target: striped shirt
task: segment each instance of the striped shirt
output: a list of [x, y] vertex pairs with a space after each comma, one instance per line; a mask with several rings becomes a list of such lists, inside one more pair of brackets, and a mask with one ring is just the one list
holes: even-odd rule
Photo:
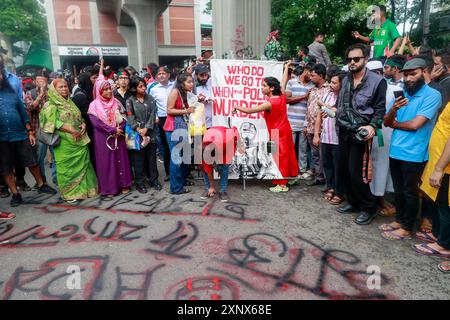
[[[321, 143], [336, 145], [338, 145], [339, 141], [336, 128], [336, 118], [327, 117], [323, 119], [322, 126]], [[329, 91], [322, 100], [328, 107], [335, 107], [337, 100], [337, 95], [331, 91]]]
[[[305, 99], [300, 102], [295, 104], [290, 104], [288, 108], [288, 119], [290, 123], [293, 132], [302, 131], [306, 125], [307, 101], [307, 99]], [[305, 85], [298, 79], [294, 79], [289, 81], [286, 88], [286, 92], [291, 92], [293, 98], [305, 95], [315, 86], [311, 82]]]

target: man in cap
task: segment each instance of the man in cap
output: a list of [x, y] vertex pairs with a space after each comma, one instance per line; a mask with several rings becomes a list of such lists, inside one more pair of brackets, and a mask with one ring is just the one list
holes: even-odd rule
[[199, 102], [204, 103], [205, 107], [206, 123], [207, 130], [212, 127], [212, 93], [210, 72], [209, 67], [205, 64], [199, 63], [201, 64], [196, 65], [194, 69], [196, 82], [196, 92], [198, 96]]
[[403, 79], [403, 75], [400, 71], [404, 66], [406, 62], [406, 58], [405, 56], [396, 54], [387, 60], [384, 66], [384, 73], [385, 77], [388, 81], [388, 84], [395, 85], [397, 85], [403, 88], [404, 84]]
[[390, 165], [395, 194], [396, 217], [394, 223], [382, 225], [380, 229], [384, 238], [390, 240], [399, 240], [410, 239], [413, 234], [419, 207], [419, 192], [418, 187], [425, 163], [428, 159], [428, 144], [437, 118], [437, 114], [442, 102], [440, 93], [426, 84], [424, 74], [427, 64], [423, 59], [415, 58], [406, 63], [401, 71], [403, 73], [404, 83], [403, 97], [399, 97], [391, 103], [389, 110], [384, 119], [384, 124], [394, 129], [391, 141], [390, 156]]

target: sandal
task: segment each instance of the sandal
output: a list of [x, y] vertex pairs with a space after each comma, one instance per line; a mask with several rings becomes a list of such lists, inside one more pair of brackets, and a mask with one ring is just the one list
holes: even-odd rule
[[394, 217], [396, 214], [396, 208], [394, 207], [385, 207], [381, 209], [379, 213], [379, 216], [384, 217]]
[[418, 233], [416, 233], [415, 236], [418, 239], [429, 243], [433, 243], [437, 242], [437, 239], [431, 234], [433, 233], [420, 232]]
[[395, 229], [394, 231], [388, 231], [381, 233], [381, 236], [385, 239], [391, 241], [397, 241], [408, 240], [412, 240], [412, 236], [401, 236], [394, 233]]
[[[448, 259], [449, 257], [450, 259], [450, 254], [443, 254], [440, 252], [430, 247], [429, 244], [423, 244], [419, 245], [414, 245], [413, 247], [416, 253], [427, 256], [431, 256]], [[421, 250], [421, 249], [425, 249], [429, 251], [427, 251]]]
[[15, 218], [16, 217], [15, 214], [6, 212], [0, 212], [0, 220], [10, 220]]
[[[450, 262], [448, 261], [441, 263], [438, 265], [438, 269], [442, 272], [446, 274], [450, 274]], [[447, 267], [445, 268], [444, 269], [444, 264]]]
[[329, 201], [331, 205], [333, 205], [338, 206], [336, 205], [341, 205], [345, 200], [344, 198], [336, 195], [331, 199]]
[[122, 192], [123, 195], [126, 195], [131, 193], [131, 190], [129, 189], [123, 189]]
[[378, 227], [379, 230], [384, 232], [393, 231], [400, 229], [400, 227], [394, 227], [389, 224], [384, 224]]
[[334, 198], [335, 194], [335, 190], [331, 189], [327, 191], [326, 192], [324, 196], [325, 199], [329, 201], [330, 201]]
[[431, 233], [432, 231], [432, 226], [431, 222], [427, 219], [422, 219], [419, 229], [422, 232], [427, 233]]

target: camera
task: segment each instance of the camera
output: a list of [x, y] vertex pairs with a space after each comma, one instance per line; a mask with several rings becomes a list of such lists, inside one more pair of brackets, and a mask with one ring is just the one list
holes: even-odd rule
[[359, 142], [364, 142], [369, 134], [369, 131], [365, 129], [361, 129], [361, 130], [357, 132], [355, 136], [356, 140], [361, 141]]

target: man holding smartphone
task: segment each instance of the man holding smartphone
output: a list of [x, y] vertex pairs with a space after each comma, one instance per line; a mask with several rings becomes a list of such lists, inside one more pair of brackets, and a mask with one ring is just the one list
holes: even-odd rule
[[388, 240], [398, 240], [411, 239], [413, 234], [419, 209], [419, 183], [425, 164], [428, 160], [428, 146], [432, 131], [437, 118], [438, 111], [441, 106], [442, 102], [440, 93], [426, 84], [424, 74], [427, 64], [423, 59], [415, 58], [406, 63], [401, 71], [404, 76], [405, 84], [403, 95], [396, 94], [397, 99], [392, 102], [388, 112], [384, 119], [385, 126], [395, 129], [391, 138], [390, 159], [390, 165], [395, 194], [396, 217], [394, 222], [380, 226], [384, 238]]

